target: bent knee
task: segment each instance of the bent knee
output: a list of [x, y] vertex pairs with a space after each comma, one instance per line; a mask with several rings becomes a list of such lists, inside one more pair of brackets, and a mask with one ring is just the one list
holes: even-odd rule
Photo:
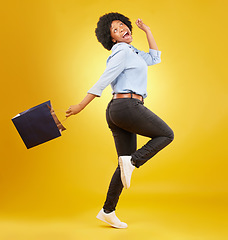
[[174, 133], [172, 129], [171, 128], [167, 136], [170, 140], [171, 143], [174, 139]]
[[172, 129], [171, 128], [169, 139], [170, 137], [171, 143], [173, 141], [174, 137], [174, 133]]

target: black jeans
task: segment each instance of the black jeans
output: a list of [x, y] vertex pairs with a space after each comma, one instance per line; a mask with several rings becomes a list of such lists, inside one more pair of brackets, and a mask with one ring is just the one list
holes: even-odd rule
[[[137, 99], [125, 98], [127, 99], [113, 99], [108, 105], [106, 112], [106, 117], [108, 125], [111, 130], [113, 135], [118, 156], [132, 156], [132, 159], [136, 167], [138, 168], [145, 163], [156, 154], [170, 143], [172, 142], [174, 135], [172, 130], [165, 122], [143, 105], [143, 102]], [[109, 211], [114, 211], [118, 202], [123, 186], [120, 175], [120, 168], [119, 164], [114, 173], [110, 183], [106, 199], [103, 208]], [[137, 145], [136, 134], [137, 134], [151, 138], [143, 147], [137, 150]]]

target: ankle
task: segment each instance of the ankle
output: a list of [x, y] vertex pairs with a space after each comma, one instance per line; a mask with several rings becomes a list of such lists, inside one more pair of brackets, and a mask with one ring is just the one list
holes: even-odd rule
[[136, 166], [135, 163], [135, 162], [131, 157], [131, 161], [130, 159], [132, 165], [135, 166]]
[[104, 213], [108, 214], [114, 211], [112, 210], [103, 209], [104, 211]]

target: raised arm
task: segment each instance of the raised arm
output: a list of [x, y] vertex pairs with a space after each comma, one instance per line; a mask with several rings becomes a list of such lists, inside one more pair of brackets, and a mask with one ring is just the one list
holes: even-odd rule
[[143, 19], [137, 19], [136, 21], [136, 25], [146, 33], [147, 38], [150, 50], [151, 49], [158, 50], [158, 48], [154, 38], [151, 31], [149, 26], [145, 25], [142, 20]]
[[97, 97], [96, 95], [88, 93], [86, 96], [79, 104], [70, 106], [68, 110], [66, 112], [66, 117], [68, 117], [72, 115], [74, 115], [78, 113], [84, 109], [95, 97]]

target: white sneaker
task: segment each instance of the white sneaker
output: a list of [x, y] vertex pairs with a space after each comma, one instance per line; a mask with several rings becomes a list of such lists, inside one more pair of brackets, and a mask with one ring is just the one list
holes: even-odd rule
[[126, 189], [130, 187], [130, 184], [132, 173], [135, 168], [136, 167], [132, 165], [131, 160], [131, 156], [120, 156], [119, 159], [119, 163], [121, 171], [121, 178], [123, 185]]
[[126, 228], [129, 226], [125, 223], [120, 221], [115, 214], [115, 211], [112, 212], [107, 214], [107, 213], [104, 212], [103, 207], [96, 217], [97, 218], [102, 221], [112, 226], [112, 227], [119, 228]]

